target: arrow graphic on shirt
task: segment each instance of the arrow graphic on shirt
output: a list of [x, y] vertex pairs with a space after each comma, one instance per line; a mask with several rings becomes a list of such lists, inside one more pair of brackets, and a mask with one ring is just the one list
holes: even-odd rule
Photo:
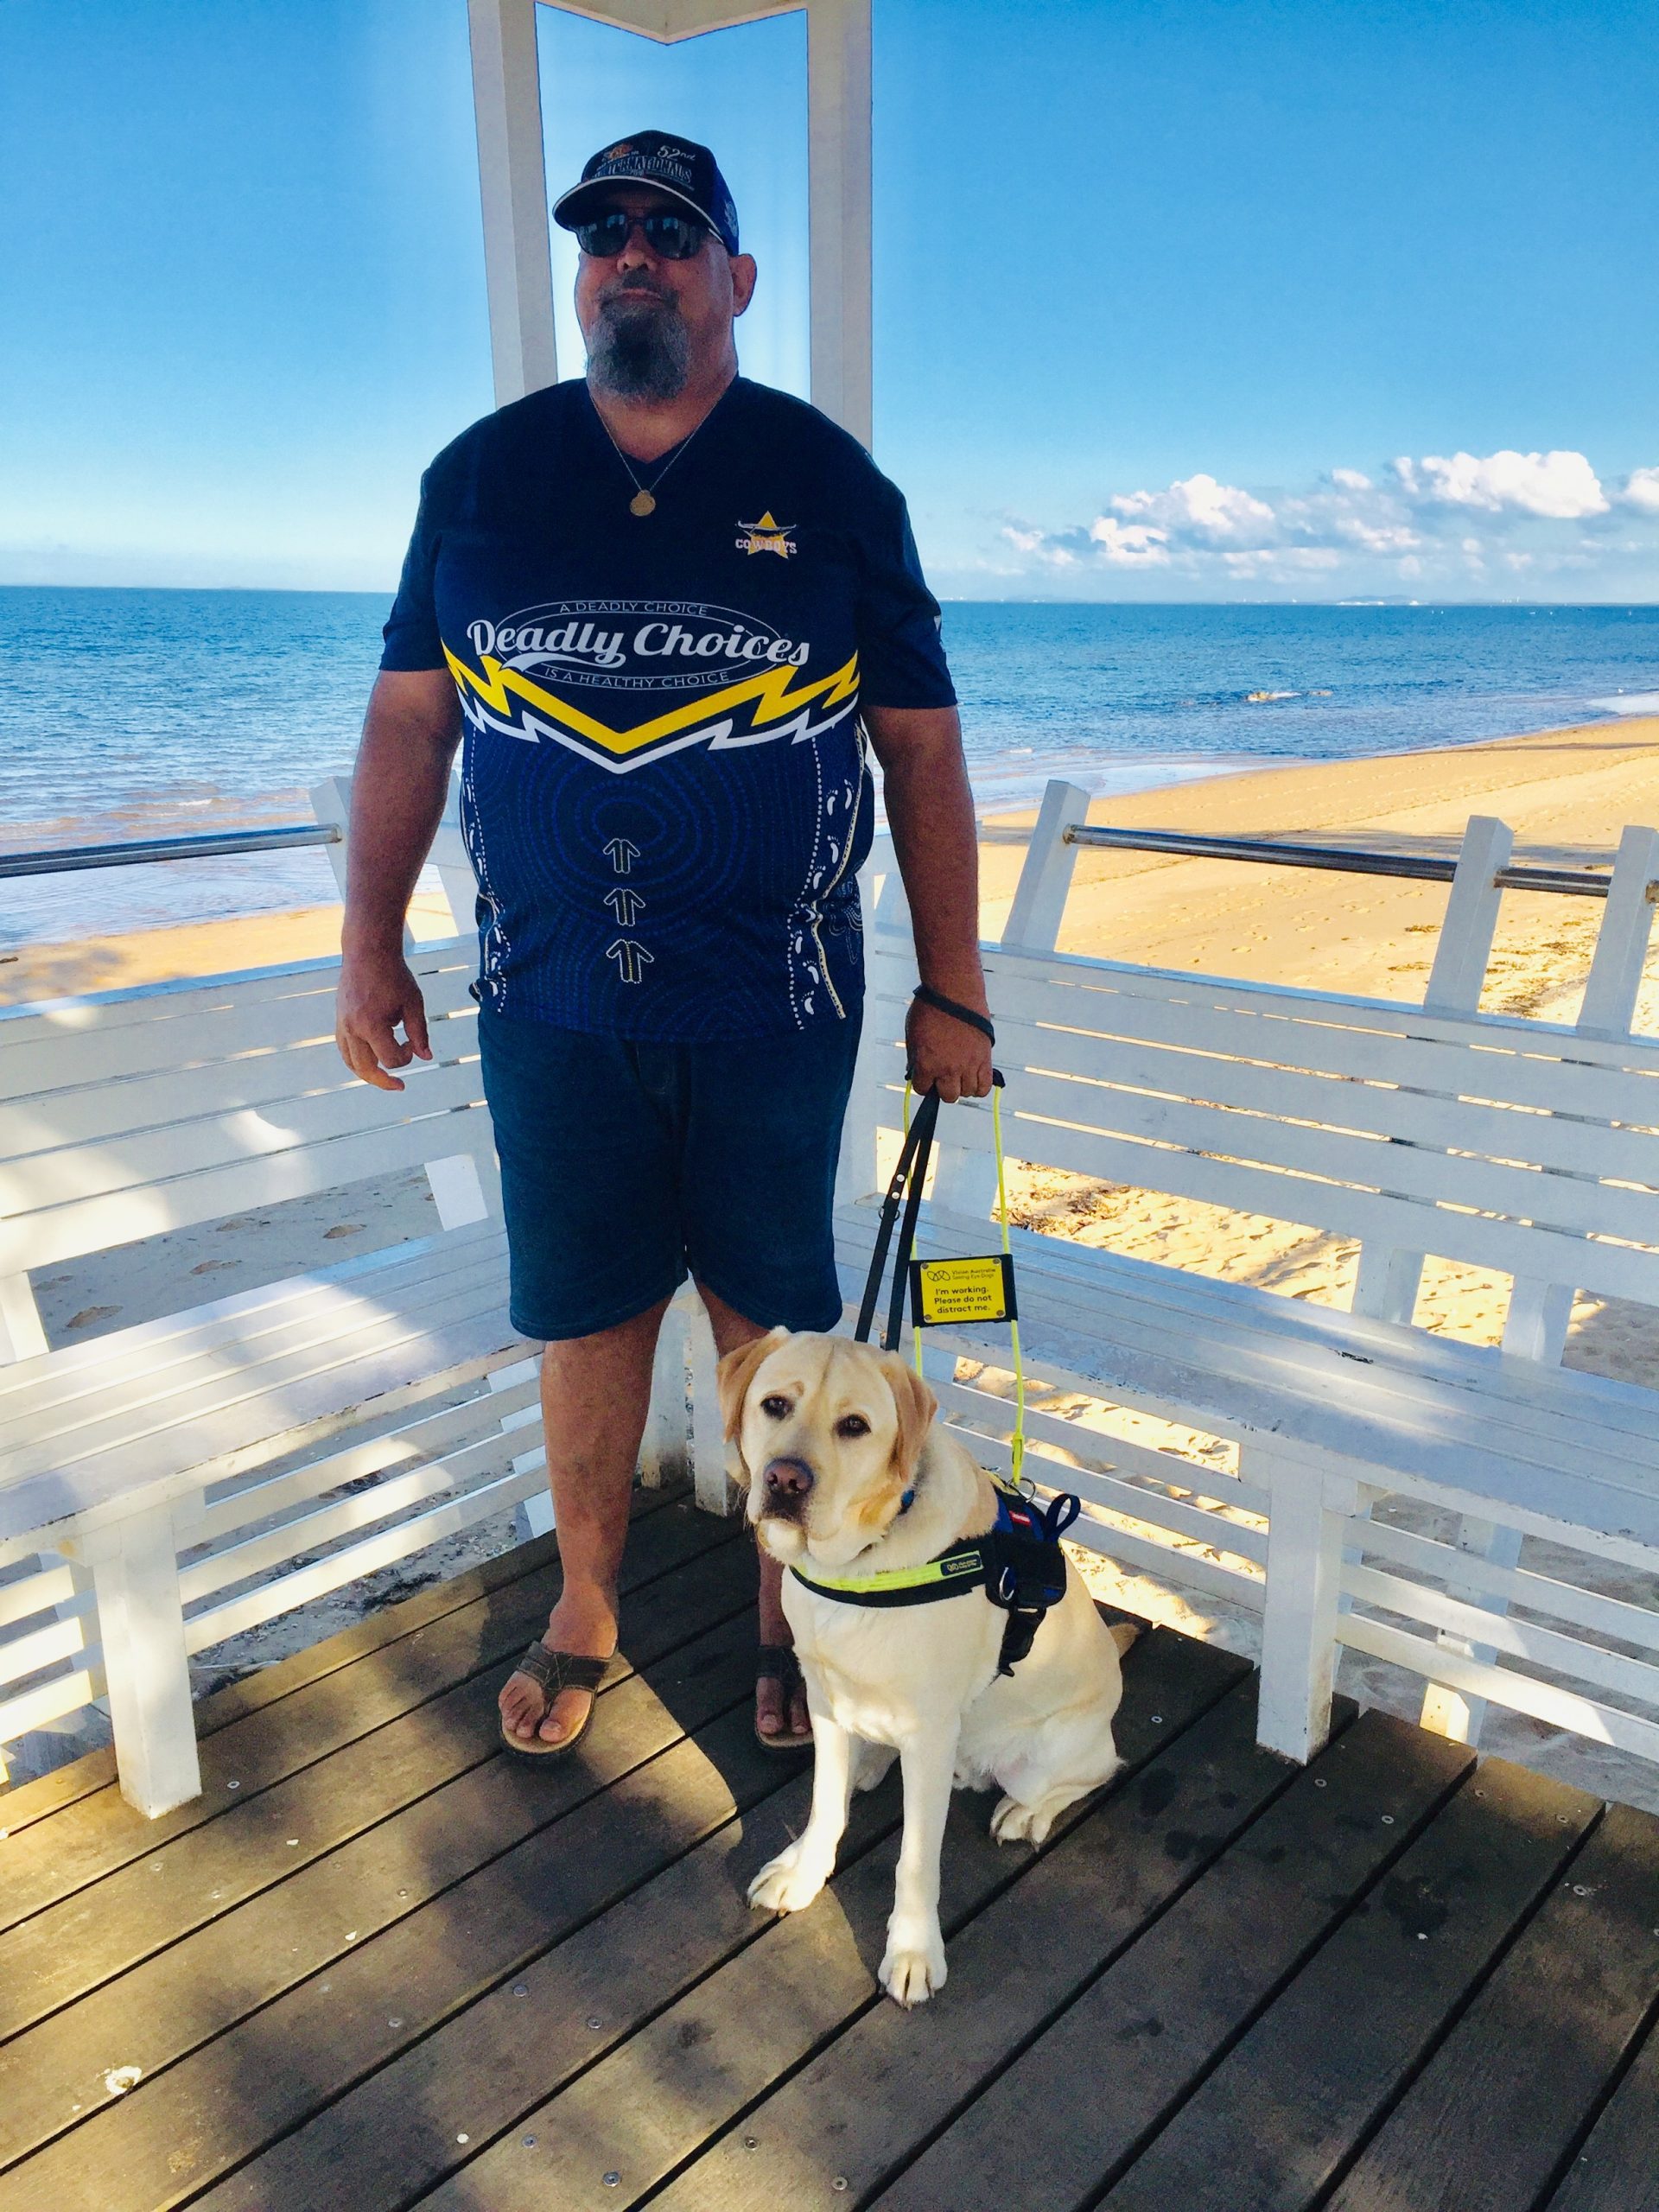
[[631, 939], [619, 938], [609, 946], [605, 957], [616, 961], [620, 982], [636, 984], [643, 982], [643, 966], [653, 963], [653, 957], [641, 945]]
[[626, 930], [632, 925], [646, 903], [637, 892], [629, 887], [617, 887], [606, 895], [603, 903], [611, 909], [620, 926]]
[[639, 849], [626, 837], [618, 836], [612, 839], [603, 849], [604, 855], [611, 861], [614, 873], [620, 875], [629, 872], [633, 860], [640, 856]]

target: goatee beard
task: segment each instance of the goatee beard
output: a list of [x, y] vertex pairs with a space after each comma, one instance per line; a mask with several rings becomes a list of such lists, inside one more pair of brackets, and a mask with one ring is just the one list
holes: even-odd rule
[[594, 387], [618, 399], [661, 404], [677, 399], [685, 389], [690, 370], [690, 336], [677, 309], [665, 303], [647, 305], [604, 303], [588, 340], [588, 376]]

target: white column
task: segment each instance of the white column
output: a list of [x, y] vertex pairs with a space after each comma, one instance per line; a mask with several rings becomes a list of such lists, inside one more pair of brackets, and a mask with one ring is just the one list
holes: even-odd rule
[[552, 296], [549, 220], [537, 54], [536, 0], [467, 0], [495, 400], [499, 408], [556, 381], [557, 370]]
[[65, 1542], [60, 1547], [90, 1567], [96, 1599], [98, 1630], [122, 1795], [142, 1814], [155, 1818], [199, 1796], [200, 1785], [177, 1563], [178, 1536], [173, 1509], [160, 1504]]
[[[1262, 1747], [1303, 1763], [1322, 1748], [1328, 1737], [1338, 1653], [1336, 1632], [1344, 1537], [1350, 1516], [1382, 1493], [1344, 1478], [1322, 1477], [1313, 1468], [1274, 1455], [1266, 1470], [1271, 1504], [1256, 1736]], [[1249, 1454], [1252, 1479], [1260, 1480], [1264, 1452]]]
[[871, 0], [808, 0], [810, 316], [810, 396], [813, 403], [868, 447], [873, 437], [872, 365]]
[[[1495, 878], [1510, 861], [1513, 839], [1508, 826], [1496, 817], [1471, 817], [1467, 823], [1424, 1001], [1425, 1011], [1450, 1014], [1475, 1013], [1478, 1009], [1499, 914], [1501, 893]], [[1426, 1255], [1370, 1242], [1362, 1246], [1351, 1310], [1357, 1313], [1406, 1324], [1412, 1322]]]
[[1065, 841], [1065, 830], [1086, 823], [1090, 799], [1086, 790], [1055, 778], [1047, 783], [1001, 942], [1009, 949], [1041, 953], [1055, 950], [1080, 847]]

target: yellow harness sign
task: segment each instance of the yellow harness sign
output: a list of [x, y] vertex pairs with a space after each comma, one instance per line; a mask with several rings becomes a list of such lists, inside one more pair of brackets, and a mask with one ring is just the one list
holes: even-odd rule
[[995, 1255], [910, 1262], [912, 1320], [914, 1326], [1013, 1320], [1016, 1316], [1012, 1262], [1007, 1255]]

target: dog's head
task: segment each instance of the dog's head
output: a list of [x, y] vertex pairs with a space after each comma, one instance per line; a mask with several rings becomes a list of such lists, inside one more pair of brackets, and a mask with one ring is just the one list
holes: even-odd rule
[[767, 1548], [787, 1563], [808, 1552], [827, 1569], [844, 1566], [880, 1536], [896, 1516], [913, 1478], [937, 1402], [933, 1393], [897, 1355], [842, 1338], [778, 1330], [725, 1356], [719, 1366], [721, 1405], [728, 1439], [735, 1443], [748, 1490], [747, 1515]]

